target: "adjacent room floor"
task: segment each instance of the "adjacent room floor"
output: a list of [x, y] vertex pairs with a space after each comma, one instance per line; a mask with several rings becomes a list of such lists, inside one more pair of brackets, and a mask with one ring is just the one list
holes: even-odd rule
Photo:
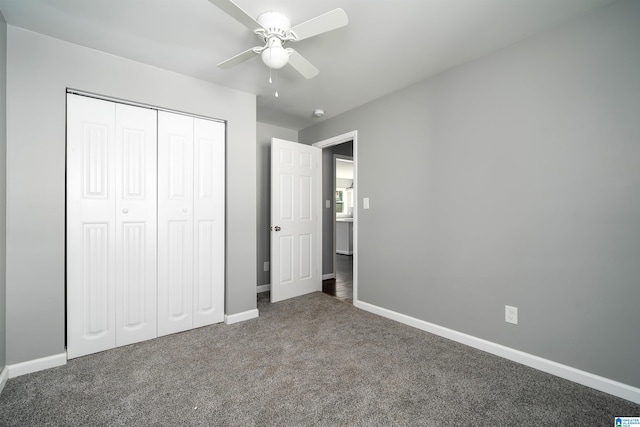
[[337, 254], [336, 257], [336, 278], [324, 280], [322, 287], [323, 292], [336, 298], [353, 304], [353, 256]]

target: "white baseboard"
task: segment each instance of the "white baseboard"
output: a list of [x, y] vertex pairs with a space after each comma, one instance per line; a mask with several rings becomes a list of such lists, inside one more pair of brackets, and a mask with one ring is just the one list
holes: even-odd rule
[[270, 284], [265, 284], [263, 285], [258, 285], [257, 288], [257, 293], [260, 293], [270, 291]]
[[249, 310], [244, 312], [239, 313], [230, 315], [225, 315], [225, 323], [228, 325], [248, 320], [259, 317], [259, 313], [258, 309]]
[[353, 255], [353, 251], [337, 250], [336, 251], [337, 254], [346, 255]]
[[0, 393], [2, 393], [2, 391], [7, 382], [8, 378], [8, 368], [9, 367], [5, 366], [4, 367], [0, 373]]
[[383, 308], [364, 302], [356, 300], [353, 305], [361, 309], [446, 338], [516, 362], [539, 370], [636, 403], [640, 403], [640, 388], [635, 387], [565, 365], [479, 338]]
[[23, 375], [55, 367], [65, 365], [67, 362], [67, 352], [55, 355], [9, 365], [7, 365], [9, 378], [14, 378]]
[[335, 273], [328, 273], [330, 274], [325, 274], [322, 276], [322, 280], [334, 279], [335, 277]]

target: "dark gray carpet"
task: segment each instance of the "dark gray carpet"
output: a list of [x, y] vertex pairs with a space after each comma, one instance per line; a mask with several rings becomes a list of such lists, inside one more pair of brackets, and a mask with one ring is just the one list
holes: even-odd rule
[[259, 299], [260, 318], [229, 326], [221, 324], [203, 328], [72, 360], [65, 366], [10, 379], [0, 397], [0, 426], [63, 425], [67, 426], [112, 425], [294, 426], [307, 425], [434, 425], [540, 426], [561, 425], [612, 426], [615, 416], [640, 416], [640, 406], [500, 358], [368, 313], [321, 293], [317, 293], [275, 304]]

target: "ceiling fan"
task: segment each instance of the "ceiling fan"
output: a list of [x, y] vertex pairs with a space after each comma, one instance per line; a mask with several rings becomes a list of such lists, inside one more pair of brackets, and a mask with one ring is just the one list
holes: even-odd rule
[[261, 55], [263, 61], [270, 69], [280, 69], [288, 63], [292, 67], [306, 78], [311, 79], [318, 74], [319, 70], [294, 49], [283, 47], [288, 42], [294, 42], [306, 39], [348, 25], [348, 18], [343, 9], [338, 8], [292, 27], [289, 19], [283, 14], [276, 12], [265, 12], [254, 18], [230, 0], [208, 0], [213, 4], [256, 34], [265, 45], [251, 48], [216, 65], [224, 69], [230, 68], [253, 57], [257, 54]]

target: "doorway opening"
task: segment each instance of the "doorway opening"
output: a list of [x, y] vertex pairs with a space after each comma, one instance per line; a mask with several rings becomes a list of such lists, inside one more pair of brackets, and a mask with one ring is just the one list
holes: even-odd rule
[[[323, 292], [349, 303], [353, 303], [353, 212], [354, 202], [353, 191], [354, 181], [353, 170], [352, 141], [325, 149], [333, 154], [333, 166], [332, 173], [333, 179], [331, 191], [335, 196], [333, 207], [333, 240], [331, 244], [325, 243], [333, 247], [333, 267], [334, 277], [323, 280]], [[348, 154], [335, 154], [340, 152]]]
[[322, 149], [322, 197], [323, 201], [322, 218], [322, 286], [323, 292], [343, 301], [357, 305], [357, 219], [358, 213], [357, 204], [357, 131], [353, 131], [312, 145]]

